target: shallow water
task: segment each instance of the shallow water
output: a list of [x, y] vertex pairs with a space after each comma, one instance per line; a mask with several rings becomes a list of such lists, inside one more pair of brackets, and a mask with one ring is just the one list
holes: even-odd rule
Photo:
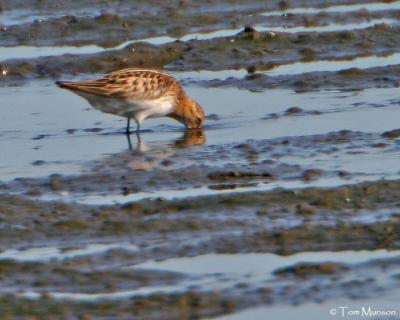
[[[0, 147], [8, 152], [0, 154], [1, 162], [2, 180], [9, 180], [18, 177], [37, 177], [59, 172], [66, 174], [77, 174], [90, 167], [90, 162], [128, 150], [128, 144], [123, 132], [125, 124], [124, 119], [95, 110], [79, 97], [46, 82], [37, 82], [26, 86], [0, 89], [3, 106], [0, 110], [0, 118], [4, 122], [0, 132]], [[334, 91], [299, 93], [278, 89], [257, 93], [231, 88], [226, 89], [187, 87], [187, 92], [204, 106], [207, 114], [215, 113], [221, 118], [217, 121], [208, 120], [205, 132], [207, 146], [245, 141], [249, 139], [272, 139], [282, 137], [322, 134], [343, 129], [366, 132], [381, 132], [398, 128], [399, 109], [396, 100], [398, 96], [398, 89], [369, 89], [364, 91], [343, 93]], [[354, 156], [345, 152], [333, 159], [322, 155], [306, 158], [300, 153], [299, 158], [292, 154], [287, 154], [287, 161], [318, 165], [323, 169], [340, 169], [368, 174], [392, 177], [397, 175], [396, 168], [396, 149], [384, 151], [364, 149], [362, 144], [358, 150], [365, 154]], [[159, 119], [152, 119], [145, 122], [143, 129], [149, 130], [141, 134], [141, 149], [149, 149], [149, 155], [161, 148], [170, 148], [184, 133], [182, 126], [173, 120]], [[288, 116], [283, 113], [292, 106], [299, 106], [306, 112], [296, 116]], [[281, 117], [264, 120], [264, 117], [272, 113], [281, 114]], [[137, 148], [134, 134], [132, 140], [133, 146]], [[322, 114], [316, 115], [311, 112], [316, 110]], [[386, 166], [377, 166], [377, 163], [386, 163]]]
[[69, 259], [86, 256], [101, 254], [113, 249], [120, 249], [132, 251], [137, 251], [138, 247], [128, 243], [95, 244], [95, 243], [80, 247], [75, 248], [73, 247], [51, 246], [38, 247], [21, 250], [17, 250], [11, 249], [0, 252], [0, 260], [13, 260], [23, 262], [43, 262], [51, 260], [58, 260]]
[[[364, 69], [394, 65], [398, 65], [400, 60], [400, 53], [392, 53], [385, 55], [373, 55], [347, 59], [343, 58], [320, 60], [305, 62], [298, 62], [279, 65], [273, 68], [264, 71], [262, 70], [257, 70], [257, 73], [264, 74], [270, 76], [296, 75], [313, 72], [330, 72], [344, 70], [352, 68]], [[219, 79], [223, 80], [231, 77], [242, 78], [249, 74], [245, 69], [238, 69], [236, 70], [231, 70], [211, 71], [207, 70], [197, 71], [188, 71], [176, 73], [177, 77], [181, 79], [188, 79], [192, 78], [205, 81], [210, 80]]]
[[266, 253], [238, 254], [211, 254], [193, 257], [175, 258], [162, 261], [151, 261], [131, 267], [137, 270], [142, 269], [175, 272], [200, 275], [217, 274], [229, 274], [234, 275], [239, 278], [249, 274], [256, 277], [267, 274], [272, 278], [272, 274], [275, 270], [299, 263], [303, 262], [312, 263], [323, 263], [327, 262], [334, 263], [345, 263], [349, 264], [364, 263], [374, 259], [390, 258], [399, 257], [400, 251], [375, 250], [377, 251], [351, 251], [329, 252], [304, 252], [292, 255], [284, 256]]
[[60, 18], [67, 15], [73, 15], [76, 17], [82, 17], [94, 15], [97, 15], [101, 13], [100, 9], [96, 10], [90, 9], [76, 9], [68, 11], [62, 10], [57, 10], [55, 11], [50, 9], [48, 10], [45, 9], [41, 10], [19, 9], [13, 9], [9, 10], [4, 10], [0, 12], [0, 23], [3, 25], [12, 25], [30, 23], [36, 21], [40, 22], [41, 21], [53, 18]]

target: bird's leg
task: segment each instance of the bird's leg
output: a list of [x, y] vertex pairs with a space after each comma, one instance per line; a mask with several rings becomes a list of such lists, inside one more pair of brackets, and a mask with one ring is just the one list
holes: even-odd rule
[[130, 118], [127, 118], [126, 135], [127, 133], [129, 135], [131, 133], [130, 130]]
[[132, 150], [132, 146], [130, 136], [129, 134], [126, 134], [127, 140], [128, 142], [128, 146], [129, 150]]

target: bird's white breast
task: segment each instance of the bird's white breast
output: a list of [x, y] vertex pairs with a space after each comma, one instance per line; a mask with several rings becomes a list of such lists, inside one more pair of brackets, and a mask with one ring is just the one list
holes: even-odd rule
[[140, 122], [147, 118], [162, 117], [168, 115], [175, 110], [176, 102], [172, 96], [162, 96], [156, 99], [142, 99], [122, 100], [100, 96], [84, 93], [78, 93], [86, 99], [95, 108], [104, 112], [135, 119]]
[[175, 100], [171, 97], [164, 97], [166, 96], [156, 99], [138, 100], [130, 101], [128, 108], [128, 117], [131, 113], [135, 119], [140, 122], [147, 118], [153, 118], [166, 116], [173, 112], [175, 108]]

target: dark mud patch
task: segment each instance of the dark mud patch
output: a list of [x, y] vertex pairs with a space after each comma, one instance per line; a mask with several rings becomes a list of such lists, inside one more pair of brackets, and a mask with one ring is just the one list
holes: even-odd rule
[[233, 179], [259, 178], [272, 179], [273, 177], [270, 173], [266, 172], [260, 173], [251, 172], [229, 171], [228, 172], [222, 171], [210, 173], [208, 176], [209, 179], [217, 181], [225, 181]]
[[255, 183], [225, 183], [221, 184], [209, 185], [208, 188], [212, 190], [219, 190], [217, 191], [226, 190], [232, 190], [242, 188], [255, 187], [258, 185]]
[[400, 129], [394, 129], [396, 130], [387, 131], [382, 134], [382, 137], [392, 139], [399, 138], [400, 136]]
[[349, 269], [345, 265], [341, 264], [327, 263], [318, 264], [306, 263], [300, 263], [295, 265], [279, 269], [273, 272], [276, 276], [287, 276], [291, 275], [304, 278], [319, 275], [333, 274], [337, 272], [342, 272]]

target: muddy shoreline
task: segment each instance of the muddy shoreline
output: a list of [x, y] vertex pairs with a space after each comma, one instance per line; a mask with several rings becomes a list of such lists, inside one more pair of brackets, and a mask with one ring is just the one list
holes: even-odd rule
[[[59, 199], [71, 197], [75, 195], [106, 194], [125, 195], [128, 202], [129, 196], [143, 192], [155, 192], [153, 197], [157, 197], [157, 192], [173, 189], [177, 191], [205, 186], [216, 191], [250, 186], [259, 183], [267, 184], [276, 181], [300, 181], [312, 183], [320, 179], [335, 177], [344, 184], [360, 172], [349, 172], [341, 169], [331, 170], [323, 170], [312, 164], [302, 166], [286, 159], [292, 156], [317, 158], [315, 155], [335, 157], [344, 152], [351, 154], [367, 154], [371, 152], [392, 152], [397, 149], [398, 130], [388, 131], [376, 134], [344, 130], [337, 132], [331, 132], [326, 134], [261, 140], [250, 140], [240, 143], [201, 146], [204, 142], [206, 132], [202, 131], [186, 134], [172, 146], [161, 147], [148, 152], [140, 152], [140, 143], [136, 149], [124, 151], [86, 166], [86, 174], [71, 176], [56, 174], [43, 178], [17, 178], [11, 181], [0, 182], [1, 193], [22, 194], [35, 198], [48, 195], [59, 196]], [[305, 117], [308, 113], [302, 110], [298, 113], [269, 114], [265, 116], [265, 123], [281, 118]], [[33, 166], [46, 166], [46, 162], [38, 159]], [[317, 119], [322, 113], [313, 115]], [[381, 107], [372, 105], [372, 109]]]
[[[99, 74], [133, 66], [138, 67], [166, 68], [172, 73], [181, 71], [204, 70], [243, 69], [249, 74], [243, 78], [221, 75], [222, 79], [202, 81], [182, 78], [188, 83], [205, 86], [232, 86], [249, 90], [262, 90], [273, 87], [287, 87], [302, 90], [341, 88], [360, 89], [375, 87], [389, 87], [398, 86], [397, 66], [378, 67], [361, 70], [357, 68], [349, 68], [345, 71], [304, 73], [297, 75], [285, 75], [269, 76], [268, 71], [283, 65], [289, 65], [299, 61], [311, 64], [314, 61], [343, 61], [377, 55], [383, 57], [394, 53], [399, 32], [398, 27], [384, 25], [380, 25], [364, 30], [303, 34], [279, 34], [244, 30], [234, 37], [220, 38], [213, 40], [195, 40], [158, 45], [142, 43], [132, 44], [121, 50], [113, 50], [96, 54], [80, 55], [68, 55], [31, 59], [8, 60], [2, 63], [3, 76], [1, 80], [2, 86], [20, 81], [32, 79], [87, 78], [89, 74]], [[309, 49], [319, 44], [318, 51]]]
[[[0, 240], [2, 248], [19, 248], [24, 242], [27, 246], [54, 243], [62, 241], [64, 245], [85, 239], [109, 239], [114, 242], [129, 241], [140, 244], [140, 251], [113, 250], [91, 257], [78, 257], [45, 263], [1, 261], [3, 288], [11, 288], [15, 282], [22, 291], [43, 292], [42, 298], [29, 300], [14, 295], [1, 297], [1, 306], [11, 316], [59, 317], [68, 315], [74, 319], [86, 315], [102, 318], [108, 314], [135, 315], [148, 318], [172, 319], [190, 312], [191, 317], [214, 316], [261, 304], [265, 305], [277, 300], [304, 302], [302, 292], [310, 286], [310, 281], [316, 285], [315, 291], [310, 291], [307, 299], [325, 300], [339, 294], [343, 296], [344, 288], [350, 298], [367, 296], [355, 292], [372, 292], [379, 289], [379, 284], [371, 280], [352, 285], [346, 278], [347, 273], [363, 273], [364, 268], [381, 268], [379, 263], [388, 271], [388, 263], [384, 261], [358, 266], [328, 264], [300, 265], [276, 271], [278, 277], [291, 277], [290, 273], [309, 280], [297, 282], [295, 290], [292, 286], [262, 286], [255, 289], [240, 284], [233, 290], [220, 290], [212, 292], [192, 291], [182, 293], [149, 295], [120, 300], [116, 303], [101, 299], [91, 302], [62, 301], [46, 296], [46, 291], [83, 292], [73, 284], [87, 282], [86, 289], [90, 292], [112, 292], [120, 290], [135, 290], [138, 282], [147, 286], [173, 284], [179, 281], [179, 275], [117, 272], [114, 267], [141, 263], [156, 255], [161, 260], [176, 257], [191, 255], [257, 252], [273, 252], [284, 256], [306, 251], [369, 250], [398, 248], [399, 239], [398, 206], [399, 181], [383, 181], [329, 189], [279, 190], [269, 192], [194, 198], [180, 201], [150, 200], [131, 203], [122, 206], [94, 207], [38, 202], [10, 196], [1, 196], [1, 209], [2, 231]], [[383, 208], [394, 213], [386, 222], [374, 223], [350, 222], [356, 216], [362, 216], [371, 210], [376, 212]], [[276, 218], [289, 220], [301, 219], [300, 225], [292, 228], [273, 226]], [[335, 277], [336, 285], [316, 284], [323, 279], [329, 279]], [[192, 238], [191, 244], [181, 240], [188, 232]], [[324, 227], [322, 217], [329, 217], [333, 221]], [[52, 277], [40, 277], [47, 269], [51, 270]], [[219, 224], [216, 216], [226, 215]], [[196, 246], [193, 242], [196, 237], [200, 240]], [[355, 290], [348, 291], [349, 286], [355, 286]], [[162, 315], [156, 311], [162, 306]], [[397, 264], [395, 259], [392, 264], [395, 269]], [[21, 269], [24, 275], [21, 279]]]

